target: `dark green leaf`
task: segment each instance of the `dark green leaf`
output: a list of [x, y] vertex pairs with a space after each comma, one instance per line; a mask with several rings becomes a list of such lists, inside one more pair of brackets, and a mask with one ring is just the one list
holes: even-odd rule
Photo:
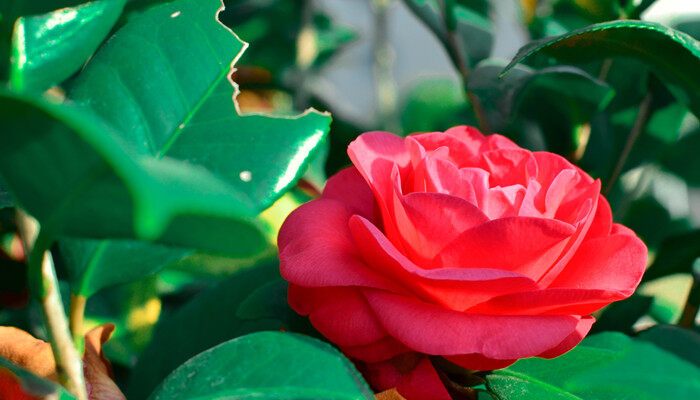
[[374, 400], [372, 392], [352, 364], [336, 350], [327, 344], [307, 337], [290, 333], [270, 332], [259, 332], [229, 341], [200, 354], [186, 362], [166, 378], [160, 386], [149, 398], [153, 400], [166, 399], [170, 400], [185, 399], [220, 399], [224, 397], [231, 400], [252, 398], [267, 399], [299, 399]]
[[489, 389], [501, 399], [515, 400], [524, 399], [561, 399], [582, 400], [633, 399], [637, 400], [668, 399], [689, 399], [697, 397], [700, 393], [700, 368], [646, 341], [632, 339], [620, 333], [607, 332], [589, 337], [568, 353], [551, 360], [534, 358], [521, 360], [506, 369], [495, 371], [486, 376]]
[[97, 48], [107, 35], [121, 13], [126, 0], [101, 0], [74, 7], [57, 10], [47, 14], [19, 18], [14, 27], [10, 84], [14, 90], [32, 92], [42, 92], [52, 86], [60, 83], [78, 71]]
[[278, 278], [267, 283], [254, 290], [238, 307], [236, 313], [236, 317], [242, 320], [250, 320], [273, 319], [281, 321], [284, 325], [286, 330], [308, 334], [313, 336], [315, 332], [309, 322], [308, 318], [301, 316], [291, 309], [288, 302], [287, 297], [289, 283], [282, 278]]
[[193, 250], [163, 246], [146, 242], [132, 241], [73, 239], [64, 239], [59, 242], [59, 247], [69, 274], [72, 293], [89, 297], [103, 288], [140, 279], [156, 272], [166, 265], [190, 254]]
[[658, 347], [692, 363], [696, 366], [700, 368], [700, 334], [692, 330], [672, 325], [658, 325], [640, 333], [638, 339], [650, 342], [654, 344]]
[[[60, 400], [74, 400], [75, 398], [62, 387], [50, 381], [40, 378], [29, 372], [28, 372], [0, 356], [0, 380], [5, 379], [17, 379], [25, 393], [34, 396], [44, 398], [50, 398]], [[1, 391], [0, 395], [4, 395]]]
[[0, 180], [0, 209], [12, 206], [14, 203], [12, 196], [6, 188], [4, 183]]
[[643, 278], [646, 281], [669, 275], [676, 273], [691, 273], [693, 263], [696, 258], [700, 257], [700, 246], [697, 245], [700, 243], [700, 230], [696, 230], [668, 237], [661, 244], [652, 265], [646, 271]]
[[188, 359], [205, 350], [230, 339], [252, 332], [262, 330], [278, 330], [284, 327], [283, 322], [273, 319], [242, 320], [236, 317], [236, 311], [241, 303], [260, 286], [279, 277], [278, 263], [271, 263], [240, 270], [215, 287], [200, 294], [173, 314], [162, 318], [157, 326], [151, 342], [141, 356], [131, 375], [126, 392], [127, 398], [144, 398], [173, 370]]
[[700, 44], [688, 35], [656, 23], [637, 21], [617, 21], [593, 25], [557, 37], [547, 38], [532, 42], [522, 47], [502, 73], [506, 73], [515, 65], [535, 53], [543, 53], [564, 62], [585, 62], [613, 57], [632, 57], [644, 62], [662, 79], [669, 85], [672, 92], [692, 110], [696, 115], [700, 115], [700, 75], [696, 73], [700, 68]]
[[272, 118], [258, 115], [240, 116], [231, 100], [232, 88], [227, 77], [231, 71], [231, 62], [239, 56], [246, 46], [214, 18], [222, 3], [218, 0], [180, 0], [154, 7], [135, 17], [112, 37], [90, 61], [79, 77], [71, 94], [73, 100], [89, 107], [119, 130], [122, 138], [136, 152], [160, 158], [167, 157], [203, 167], [247, 195], [258, 211], [265, 209], [284, 193], [303, 174], [310, 159], [327, 134], [330, 117], [312, 110], [297, 118]]
[[700, 129], [697, 129], [692, 132], [684, 136], [677, 142], [668, 148], [664, 154], [661, 161], [666, 168], [684, 179], [688, 184], [696, 187], [700, 186], [700, 157], [698, 157], [698, 149], [700, 149]]
[[0, 93], [0, 117], [4, 122], [4, 134], [0, 136], [0, 174], [20, 205], [37, 218], [50, 233], [76, 237], [93, 237], [138, 238], [198, 248], [212, 248], [220, 251], [253, 254], [265, 245], [261, 227], [252, 217], [255, 209], [239, 191], [202, 169], [174, 159], [158, 159], [130, 154], [112, 129], [99, 119], [85, 111], [7, 93]]
[[651, 308], [653, 301], [652, 297], [640, 295], [633, 295], [627, 299], [613, 303], [605, 308], [591, 329], [591, 333], [610, 331], [616, 331], [628, 334], [634, 334], [633, 326], [640, 318], [648, 313]]

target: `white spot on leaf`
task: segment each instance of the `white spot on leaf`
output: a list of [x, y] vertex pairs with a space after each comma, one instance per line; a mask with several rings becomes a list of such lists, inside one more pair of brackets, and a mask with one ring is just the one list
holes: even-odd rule
[[181, 11], [177, 11], [171, 14], [171, 18], [177, 18], [181, 13]]
[[245, 182], [250, 182], [252, 178], [252, 174], [250, 171], [244, 170], [246, 171], [241, 171], [239, 175], [240, 179]]

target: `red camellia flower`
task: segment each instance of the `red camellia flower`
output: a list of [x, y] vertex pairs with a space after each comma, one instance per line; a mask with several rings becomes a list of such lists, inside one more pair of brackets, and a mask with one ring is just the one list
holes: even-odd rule
[[437, 356], [469, 370], [487, 370], [505, 367], [522, 357], [557, 357], [574, 347], [586, 335], [595, 319], [589, 315], [607, 304], [630, 296], [639, 283], [646, 265], [647, 248], [631, 230], [613, 222], [610, 207], [600, 193], [600, 183], [557, 154], [526, 151], [501, 135], [484, 136], [474, 128], [461, 126], [446, 131], [411, 135], [404, 139], [386, 132], [363, 133], [347, 149], [353, 165], [330, 178], [321, 198], [301, 206], [287, 218], [279, 234], [281, 273], [290, 282], [289, 303], [298, 313], [309, 316], [313, 326], [354, 360], [377, 391], [394, 387], [409, 400], [450, 399], [446, 389], [428, 355]]

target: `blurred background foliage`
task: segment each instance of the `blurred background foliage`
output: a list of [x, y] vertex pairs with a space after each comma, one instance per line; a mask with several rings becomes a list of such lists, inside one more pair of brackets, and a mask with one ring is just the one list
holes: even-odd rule
[[[700, 16], [676, 7], [695, 2], [636, 0], [227, 0], [220, 20], [250, 46], [237, 63], [232, 78], [241, 88], [237, 99], [242, 112], [289, 116], [312, 107], [334, 115], [327, 141], [315, 155], [302, 179], [257, 218], [265, 231], [265, 249], [248, 257], [237, 257], [196, 249], [158, 249], [135, 242], [120, 242], [116, 251], [132, 251], [128, 260], [143, 266], [133, 277], [110, 277], [93, 284], [85, 314], [86, 329], [107, 321], [117, 324], [116, 334], [104, 348], [115, 367], [118, 382], [129, 398], [144, 398], [173, 369], [201, 351], [231, 338], [262, 329], [285, 329], [314, 334], [307, 322], [294, 314], [286, 304], [286, 289], [276, 266], [276, 234], [287, 213], [320, 193], [326, 177], [348, 165], [347, 144], [363, 131], [385, 129], [401, 134], [442, 130], [465, 123], [503, 134], [531, 151], [548, 150], [562, 155], [601, 181], [616, 220], [636, 231], [650, 249], [650, 266], [640, 290], [632, 297], [600, 311], [593, 331], [617, 331], [633, 335], [655, 324], [679, 324], [697, 330], [696, 312], [700, 300], [696, 280], [700, 278], [700, 129], [697, 111], [649, 62], [634, 57], [610, 57], [567, 64], [543, 53], [533, 54], [500, 76], [518, 49], [528, 42], [577, 30], [601, 22], [652, 18], [700, 40]], [[11, 195], [0, 189], [0, 237], [0, 325], [13, 325], [44, 337], [37, 305], [29, 300], [24, 252], [17, 235]], [[62, 241], [52, 247], [67, 306], [74, 285], [85, 284], [83, 271], [120, 268], [113, 257], [97, 257], [94, 243]], [[41, 14], [83, 2], [81, 1], [11, 1], [0, 4], [0, 79], [7, 80], [12, 26], [18, 16]], [[118, 29], [150, 6], [164, 1], [130, 0], [112, 30]], [[672, 63], [682, 52], [650, 36], [647, 49]], [[59, 93], [71, 90], [73, 77], [51, 90]]]

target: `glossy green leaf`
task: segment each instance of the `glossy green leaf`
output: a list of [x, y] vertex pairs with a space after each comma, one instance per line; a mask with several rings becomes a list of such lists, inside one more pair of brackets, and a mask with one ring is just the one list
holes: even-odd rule
[[59, 242], [59, 247], [67, 270], [69, 274], [72, 293], [89, 297], [103, 288], [140, 279], [156, 272], [164, 266], [191, 254], [192, 250], [159, 245], [147, 242], [123, 240], [119, 241], [114, 240], [64, 239]]
[[78, 71], [106, 37], [119, 17], [125, 4], [125, 0], [101, 0], [83, 4], [76, 7], [60, 9], [47, 14], [19, 18], [14, 26], [10, 84], [14, 90], [32, 92], [42, 92], [52, 86], [60, 83]]
[[59, 9], [67, 7], [73, 7], [86, 1], [83, 0], [4, 0], [0, 2], [0, 80], [5, 81], [9, 79], [10, 56], [11, 40], [14, 24], [19, 17], [43, 14]]
[[700, 257], [700, 228], [692, 231], [668, 237], [661, 243], [653, 263], [647, 270], [642, 278], [646, 281], [677, 273], [691, 273], [693, 263], [696, 258]]
[[506, 73], [516, 64], [537, 53], [542, 53], [564, 62], [585, 62], [614, 57], [629, 57], [638, 59], [644, 62], [662, 79], [668, 84], [673, 93], [691, 109], [696, 115], [700, 115], [700, 76], [697, 72], [700, 68], [700, 43], [688, 35], [656, 23], [637, 21], [616, 21], [593, 25], [551, 38], [545, 38], [528, 44], [521, 48], [502, 74]]
[[158, 159], [145, 155], [135, 155], [118, 137], [115, 131], [98, 118], [88, 112], [66, 105], [58, 105], [5, 92], [0, 94], [0, 118], [3, 122], [3, 133], [0, 137], [0, 174], [19, 204], [41, 222], [43, 228], [52, 234], [76, 237], [92, 237], [137, 238], [196, 248], [208, 248], [230, 253], [253, 254], [266, 245], [262, 229], [253, 217], [255, 207], [235, 188], [203, 169], [170, 158]]
[[486, 376], [488, 388], [500, 399], [516, 400], [547, 399], [592, 400], [623, 399], [647, 400], [658, 399], [689, 399], [697, 397], [700, 393], [700, 368], [646, 341], [632, 339], [620, 333], [607, 332], [589, 337], [568, 353], [551, 360], [535, 358], [521, 360], [506, 369], [494, 371]]
[[231, 99], [233, 92], [228, 76], [233, 63], [247, 46], [216, 20], [217, 11], [221, 6], [220, 0], [178, 0], [154, 7], [133, 18], [109, 40], [91, 60], [78, 78], [70, 96], [72, 100], [89, 107], [115, 127], [134, 152], [160, 158], [167, 157], [203, 167], [246, 195], [258, 211], [265, 209], [284, 193], [303, 174], [310, 159], [327, 134], [330, 116], [311, 110], [299, 117], [274, 118], [258, 115], [240, 116]]
[[[40, 378], [33, 374], [19, 367], [2, 357], [0, 357], [0, 382], [4, 379], [16, 379], [25, 393], [34, 396], [42, 398], [49, 398], [57, 400], [73, 400], [76, 398], [70, 394], [62, 387], [50, 381]], [[2, 395], [7, 393], [0, 392], [0, 397], [4, 399]], [[10, 388], [6, 386], [3, 386], [4, 391]], [[8, 385], [4, 381], [3, 385]]]
[[258, 332], [229, 341], [204, 352], [189, 360], [169, 375], [149, 398], [153, 400], [168, 399], [219, 399], [223, 397], [231, 400], [252, 398], [267, 399], [294, 399], [367, 400], [374, 399], [372, 392], [352, 364], [338, 351], [327, 344], [311, 338], [290, 333], [270, 332]]
[[683, 18], [677, 21], [672, 25], [674, 29], [684, 32], [688, 34], [697, 40], [700, 40], [700, 18], [696, 17], [692, 18]]
[[201, 293], [174, 313], [163, 317], [157, 326], [150, 344], [143, 352], [129, 379], [126, 389], [127, 398], [145, 398], [172, 371], [188, 359], [205, 350], [233, 338], [249, 333], [261, 330], [279, 330], [285, 326], [282, 322], [272, 318], [243, 320], [235, 316], [239, 305], [262, 285], [279, 278], [279, 268], [277, 262], [245, 268], [234, 273], [228, 278], [213, 288]]

